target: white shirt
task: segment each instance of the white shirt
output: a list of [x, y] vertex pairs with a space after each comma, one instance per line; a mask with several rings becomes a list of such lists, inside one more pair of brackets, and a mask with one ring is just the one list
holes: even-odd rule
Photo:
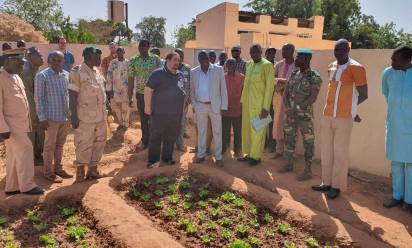
[[199, 79], [197, 96], [198, 98], [197, 100], [200, 102], [210, 102], [209, 84], [210, 70], [210, 66], [205, 74], [203, 70], [200, 70], [200, 74]]

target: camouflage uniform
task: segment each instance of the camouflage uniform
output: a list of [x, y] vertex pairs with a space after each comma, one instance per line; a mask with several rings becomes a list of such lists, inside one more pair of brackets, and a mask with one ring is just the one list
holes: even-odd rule
[[76, 159], [76, 165], [79, 166], [89, 165], [89, 172], [92, 167], [94, 171], [103, 154], [107, 136], [107, 111], [106, 107], [105, 80], [103, 76], [96, 67], [91, 69], [84, 63], [72, 69], [69, 78], [69, 89], [78, 93], [77, 104], [77, 109], [79, 121], [79, 127], [75, 129], [74, 136]]
[[284, 102], [286, 109], [294, 108], [296, 111], [294, 115], [286, 115], [284, 121], [285, 146], [284, 147], [284, 156], [287, 160], [289, 166], [293, 167], [296, 142], [298, 129], [300, 129], [303, 139], [305, 151], [304, 155], [307, 168], [310, 167], [314, 156], [314, 142], [315, 138], [314, 134], [313, 115], [313, 106], [311, 105], [302, 110], [299, 105], [306, 101], [308, 97], [310, 97], [312, 86], [320, 88], [322, 81], [318, 72], [309, 69], [307, 73], [303, 73], [299, 70], [295, 70], [290, 77], [286, 86]]

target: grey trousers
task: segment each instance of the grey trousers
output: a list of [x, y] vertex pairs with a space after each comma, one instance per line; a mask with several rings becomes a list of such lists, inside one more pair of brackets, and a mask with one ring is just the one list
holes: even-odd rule
[[198, 150], [197, 157], [201, 158], [205, 157], [206, 153], [207, 145], [207, 131], [208, 117], [210, 118], [212, 126], [213, 138], [214, 145], [215, 151], [215, 160], [222, 160], [222, 125], [221, 114], [213, 112], [210, 104], [203, 104], [201, 103], [196, 106], [195, 112], [198, 130]]

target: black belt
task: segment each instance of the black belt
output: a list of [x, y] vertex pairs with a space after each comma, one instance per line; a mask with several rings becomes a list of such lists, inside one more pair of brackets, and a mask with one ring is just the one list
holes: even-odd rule
[[211, 104], [210, 100], [209, 102], [201, 102], [199, 103], [206, 104]]

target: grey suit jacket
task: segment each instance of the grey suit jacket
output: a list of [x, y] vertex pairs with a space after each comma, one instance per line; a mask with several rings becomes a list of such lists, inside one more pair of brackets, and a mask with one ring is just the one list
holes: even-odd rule
[[[228, 106], [228, 99], [226, 83], [224, 75], [224, 71], [222, 67], [211, 64], [210, 63], [209, 72], [207, 73], [211, 73], [209, 77], [209, 95], [210, 93], [212, 111], [215, 113], [220, 113], [221, 110], [227, 110]], [[200, 66], [198, 66], [191, 70], [190, 77], [190, 84], [192, 107], [196, 110], [197, 105], [199, 104], [197, 94], [199, 83], [200, 73], [203, 73]]]

